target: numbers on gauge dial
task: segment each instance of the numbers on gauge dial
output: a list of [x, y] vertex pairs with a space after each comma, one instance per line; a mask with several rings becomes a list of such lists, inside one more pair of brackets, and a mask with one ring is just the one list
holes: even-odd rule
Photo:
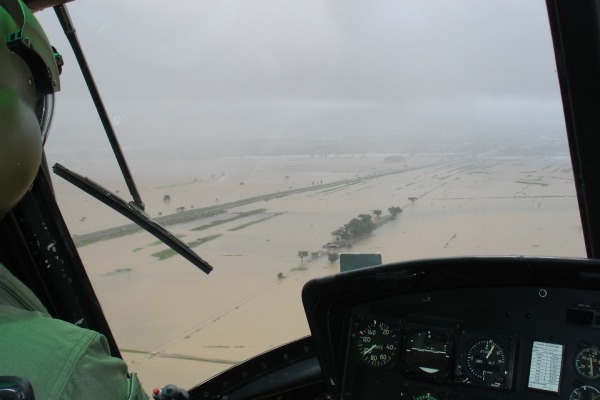
[[384, 321], [373, 319], [356, 333], [356, 347], [359, 359], [368, 366], [373, 367], [385, 367], [390, 365], [397, 359], [399, 344], [398, 345], [399, 338], [397, 326]]
[[569, 400], [592, 400], [600, 398], [600, 391], [599, 391], [593, 387], [589, 386], [582, 386], [572, 391], [569, 397]]
[[600, 349], [597, 347], [589, 347], [583, 349], [576, 354], [575, 359], [575, 367], [577, 372], [583, 377], [589, 380], [595, 380], [600, 378]]
[[412, 396], [411, 399], [414, 400], [438, 400], [439, 398], [438, 396], [430, 392], [425, 392]]
[[494, 382], [501, 383], [506, 379], [505, 375], [506, 371], [506, 358], [504, 349], [496, 340], [489, 338], [481, 338], [474, 341], [469, 347], [466, 354], [466, 362], [468, 371], [476, 378], [483, 382]]

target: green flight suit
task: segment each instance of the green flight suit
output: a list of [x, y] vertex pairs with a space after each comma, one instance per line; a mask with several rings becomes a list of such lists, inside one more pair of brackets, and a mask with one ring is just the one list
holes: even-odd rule
[[37, 400], [102, 399], [143, 400], [147, 399], [135, 374], [127, 375], [127, 367], [123, 360], [110, 356], [108, 345], [104, 336], [96, 332], [50, 317], [41, 303], [31, 291], [11, 274], [4, 266], [0, 265], [0, 376], [17, 376], [30, 380]]

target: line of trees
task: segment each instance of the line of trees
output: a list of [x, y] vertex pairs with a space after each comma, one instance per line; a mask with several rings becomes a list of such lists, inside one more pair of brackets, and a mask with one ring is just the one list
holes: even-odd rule
[[351, 241], [356, 240], [362, 238], [371, 234], [376, 227], [376, 226], [371, 216], [367, 214], [360, 214], [357, 218], [353, 218], [350, 222], [331, 233], [336, 237], [338, 241]]
[[[325, 247], [342, 247], [351, 245], [355, 241], [370, 235], [377, 227], [371, 215], [367, 214], [361, 214], [343, 226], [332, 232], [332, 234], [336, 239], [336, 243], [329, 243]], [[401, 207], [395, 206], [387, 208], [391, 219], [395, 219], [397, 215], [403, 211]], [[332, 263], [336, 261], [339, 257], [339, 253], [335, 252], [328, 252], [328, 260]], [[305, 250], [298, 251], [298, 256], [303, 263], [304, 258], [309, 256], [310, 252]], [[378, 220], [381, 217], [382, 211], [378, 209], [376, 210], [371, 210]], [[320, 254], [320, 253], [313, 253], [313, 258], [317, 258]]]
[[[333, 252], [328, 252], [327, 255], [328, 256], [328, 260], [332, 263], [336, 261], [339, 257], [339, 253]], [[303, 259], [309, 255], [309, 251], [304, 251], [302, 250], [298, 252], [298, 256], [301, 260], [303, 263]], [[317, 258], [321, 256], [322, 252], [318, 251], [320, 252], [314, 252], [310, 253], [312, 257], [313, 258]]]

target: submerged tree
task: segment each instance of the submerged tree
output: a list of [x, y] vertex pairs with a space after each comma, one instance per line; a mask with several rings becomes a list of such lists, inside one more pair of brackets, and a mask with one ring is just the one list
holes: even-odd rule
[[299, 251], [298, 253], [298, 257], [301, 258], [301, 262], [303, 262], [303, 258], [308, 256], [309, 252], [307, 251]]
[[380, 217], [382, 213], [382, 210], [378, 209], [374, 210], [372, 210], [372, 212], [376, 217]]
[[345, 226], [344, 226], [332, 232], [332, 235], [336, 237], [339, 242], [339, 240], [343, 240], [345, 241], [350, 239], [349, 233], [348, 232], [345, 228]]
[[329, 252], [328, 255], [328, 259], [330, 263], [333, 263], [339, 259], [339, 253], [331, 252]]
[[375, 223], [373, 221], [371, 216], [367, 214], [360, 214], [357, 219], [350, 220], [349, 226], [352, 237], [356, 239], [361, 238], [370, 234], [371, 234], [376, 227]]
[[388, 210], [391, 215], [392, 219], [396, 218], [397, 214], [402, 212], [402, 208], [395, 206], [391, 206], [393, 207], [388, 208]]

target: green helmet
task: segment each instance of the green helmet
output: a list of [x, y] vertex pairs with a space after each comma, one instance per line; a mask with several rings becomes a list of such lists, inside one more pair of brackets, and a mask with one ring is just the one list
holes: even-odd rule
[[0, 4], [0, 217], [16, 205], [31, 186], [40, 166], [44, 136], [42, 131], [48, 129], [52, 114], [53, 93], [59, 89], [58, 69], [53, 50], [38, 22], [29, 8], [19, 0], [3, 0]]

